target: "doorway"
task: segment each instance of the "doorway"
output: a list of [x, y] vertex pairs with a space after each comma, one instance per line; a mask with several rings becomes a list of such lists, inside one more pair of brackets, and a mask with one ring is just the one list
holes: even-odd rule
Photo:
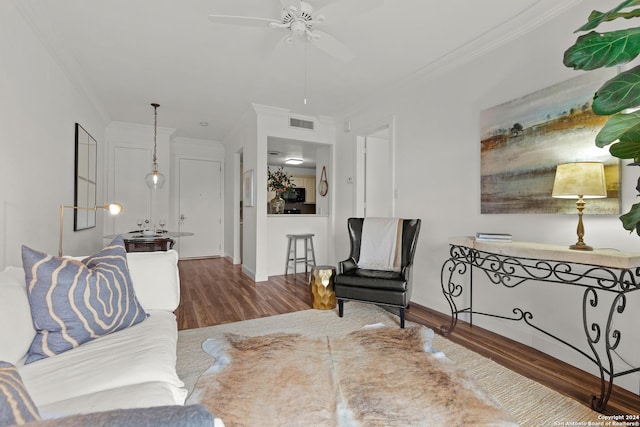
[[222, 249], [222, 169], [221, 162], [217, 161], [188, 159], [182, 158], [179, 162], [179, 232], [191, 232], [195, 235], [180, 238], [179, 253], [181, 258], [194, 258], [217, 257], [221, 255]]
[[244, 222], [243, 189], [242, 187], [244, 172], [243, 150], [242, 149], [235, 153], [234, 163], [236, 179], [234, 183], [234, 190], [235, 196], [234, 198], [235, 204], [239, 209], [236, 214], [234, 210], [234, 214], [236, 219], [234, 226], [234, 238], [235, 242], [234, 247], [234, 255], [233, 264], [242, 264], [244, 257], [243, 251], [244, 227]]
[[363, 217], [393, 217], [395, 213], [395, 203], [394, 190], [395, 186], [394, 173], [394, 151], [392, 123], [387, 123], [362, 134], [356, 138], [356, 215]]

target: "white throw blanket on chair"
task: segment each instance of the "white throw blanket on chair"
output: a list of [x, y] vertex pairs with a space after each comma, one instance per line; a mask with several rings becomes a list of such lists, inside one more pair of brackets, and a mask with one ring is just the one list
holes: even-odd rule
[[403, 220], [400, 218], [388, 218], [366, 217], [363, 222], [359, 262], [357, 267], [367, 269], [400, 271], [401, 267], [402, 245], [402, 228]]

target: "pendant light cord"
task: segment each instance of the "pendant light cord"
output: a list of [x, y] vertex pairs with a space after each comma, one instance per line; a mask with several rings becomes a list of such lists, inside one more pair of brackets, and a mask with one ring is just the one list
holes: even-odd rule
[[145, 181], [147, 185], [150, 189], [157, 189], [162, 188], [165, 180], [165, 176], [158, 172], [157, 153], [157, 109], [160, 105], [156, 103], [153, 103], [150, 105], [154, 107], [154, 126], [152, 168], [152, 172], [145, 176]]
[[304, 101], [303, 101], [306, 106], [307, 102], [307, 37], [305, 37], [304, 40]]
[[153, 161], [154, 171], [157, 170], [157, 109], [159, 106], [159, 104], [155, 103], [150, 104], [154, 107], [154, 142]]

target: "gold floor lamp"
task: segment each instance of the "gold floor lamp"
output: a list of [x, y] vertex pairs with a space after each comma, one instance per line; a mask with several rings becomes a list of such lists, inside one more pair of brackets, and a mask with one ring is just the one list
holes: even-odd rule
[[122, 205], [118, 203], [113, 203], [104, 206], [84, 207], [74, 206], [70, 206], [60, 205], [60, 219], [59, 242], [59, 251], [58, 255], [61, 257], [63, 254], [63, 235], [64, 213], [64, 209], [70, 209], [92, 211], [97, 211], [101, 209], [108, 210], [111, 215], [116, 215], [120, 213], [123, 209]]
[[578, 162], [572, 163], [561, 164], [557, 166], [552, 194], [552, 197], [558, 198], [577, 199], [576, 204], [578, 212], [578, 222], [577, 231], [578, 241], [569, 247], [571, 249], [589, 251], [594, 249], [590, 246], [586, 245], [583, 240], [584, 234], [584, 228], [582, 217], [585, 204], [584, 199], [593, 198], [605, 198], [607, 194], [604, 170], [604, 164], [596, 162]]

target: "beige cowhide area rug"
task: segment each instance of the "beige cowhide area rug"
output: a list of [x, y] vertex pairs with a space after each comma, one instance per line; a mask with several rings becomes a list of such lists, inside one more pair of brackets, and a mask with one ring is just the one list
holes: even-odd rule
[[215, 358], [215, 364], [200, 377], [190, 400], [202, 403], [228, 426], [289, 425], [334, 426], [516, 426], [513, 420], [496, 399], [484, 390], [463, 371], [431, 349], [432, 331], [422, 326], [415, 326], [405, 329], [381, 326], [357, 331], [341, 337], [310, 338], [297, 334], [278, 333], [255, 337], [226, 334], [208, 339], [203, 345], [204, 350]]
[[[345, 316], [341, 319], [335, 310], [308, 310], [202, 328], [178, 331], [177, 370], [187, 389], [193, 392], [200, 376], [213, 365], [220, 363], [202, 349], [202, 345], [208, 338], [217, 337], [230, 333], [247, 337], [258, 337], [270, 334], [297, 334], [326, 341], [326, 337], [342, 337], [359, 330], [367, 325], [379, 323], [398, 328], [398, 317], [374, 305], [347, 301], [345, 305]], [[500, 402], [522, 427], [549, 427], [572, 423], [597, 422], [599, 414], [589, 409], [584, 402], [576, 401], [512, 371], [435, 333], [432, 346], [446, 355], [458, 368], [463, 370]], [[275, 425], [275, 416], [279, 411], [278, 406], [269, 406], [263, 400], [258, 411], [262, 417], [251, 425]], [[287, 383], [262, 384], [249, 378], [250, 390], [254, 387], [267, 387], [266, 390], [287, 393]], [[301, 408], [285, 425], [312, 425]], [[315, 369], [310, 356], [305, 358], [299, 371], [307, 372]], [[230, 396], [221, 390], [220, 400], [231, 401]], [[414, 382], [409, 389], [400, 391], [409, 399]], [[228, 427], [233, 427], [233, 423], [223, 417]], [[304, 396], [303, 400], [320, 398]], [[383, 409], [387, 402], [378, 405]], [[416, 324], [407, 321], [408, 326]], [[190, 401], [196, 400], [193, 394]], [[304, 354], [311, 353], [305, 349]]]

